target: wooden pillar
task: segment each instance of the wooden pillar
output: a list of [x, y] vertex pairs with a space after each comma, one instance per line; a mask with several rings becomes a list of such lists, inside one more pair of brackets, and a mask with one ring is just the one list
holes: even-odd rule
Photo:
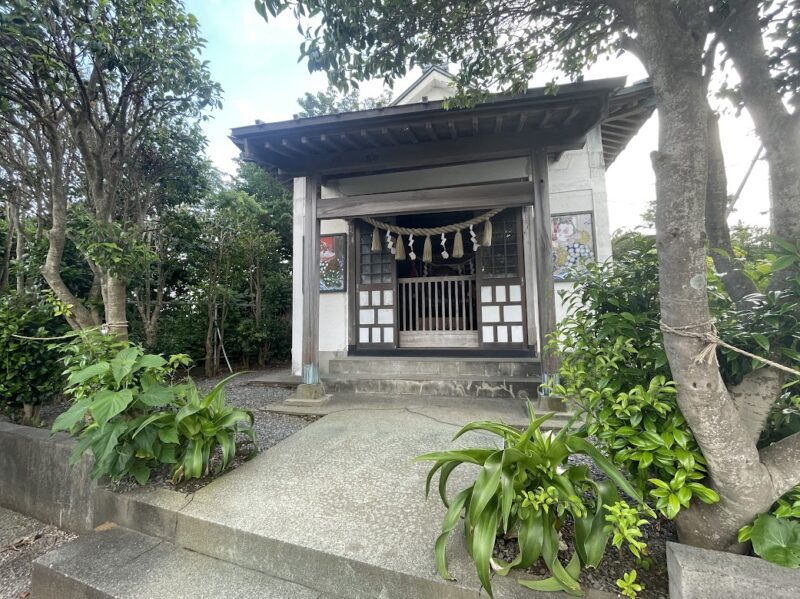
[[551, 217], [549, 193], [548, 158], [546, 149], [535, 149], [531, 155], [534, 184], [534, 235], [536, 251], [536, 269], [541, 363], [544, 381], [556, 374], [560, 363], [556, 355], [544, 349], [549, 334], [555, 330], [556, 325], [554, 281], [550, 217]]
[[[317, 216], [317, 205], [320, 194], [320, 177], [315, 175], [305, 177], [303, 233], [302, 277], [303, 285], [303, 308], [302, 379], [304, 385], [319, 386], [319, 282], [319, 220]], [[306, 394], [317, 395], [317, 390], [305, 389]]]

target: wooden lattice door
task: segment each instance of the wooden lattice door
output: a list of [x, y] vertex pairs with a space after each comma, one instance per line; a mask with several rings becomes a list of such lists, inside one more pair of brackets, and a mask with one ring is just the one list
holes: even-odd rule
[[355, 325], [356, 345], [360, 348], [393, 348], [397, 346], [396, 271], [394, 257], [386, 246], [385, 240], [381, 238], [381, 251], [372, 251], [372, 229], [360, 221], [355, 228], [357, 237], [356, 252], [356, 270]]
[[526, 305], [522, 240], [521, 211], [517, 207], [503, 211], [492, 219], [493, 229], [491, 246], [479, 248], [478, 271], [480, 334], [481, 346], [497, 348], [525, 348], [527, 344]]

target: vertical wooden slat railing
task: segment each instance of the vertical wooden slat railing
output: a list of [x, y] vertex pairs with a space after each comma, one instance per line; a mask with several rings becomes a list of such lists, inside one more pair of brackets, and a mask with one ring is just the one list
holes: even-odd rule
[[477, 321], [475, 301], [477, 296], [476, 277], [472, 276], [459, 276], [404, 278], [398, 279], [401, 316], [400, 323], [401, 331], [414, 332], [446, 332], [453, 331], [460, 332], [477, 330]]

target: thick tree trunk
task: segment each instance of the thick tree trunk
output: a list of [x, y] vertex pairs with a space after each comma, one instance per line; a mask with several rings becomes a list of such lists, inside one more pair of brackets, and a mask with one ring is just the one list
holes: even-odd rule
[[[659, 148], [652, 157], [656, 178], [656, 228], [662, 320], [666, 326], [683, 333], [707, 333], [712, 327], [707, 295], [705, 211], [708, 179], [707, 86], [702, 73], [703, 47], [707, 31], [704, 27], [702, 5], [695, 12], [687, 5], [685, 14], [678, 14], [671, 3], [635, 2], [642, 57], [653, 81], [659, 113]], [[699, 339], [675, 333], [664, 333], [664, 344], [678, 391], [679, 406], [703, 451], [711, 479], [723, 499], [709, 510], [694, 505], [679, 524], [680, 539], [693, 545], [725, 549], [735, 544], [737, 530], [767, 508], [775, 500], [768, 472], [749, 437], [715, 362], [695, 360], [706, 344]]]
[[[71, 327], [75, 329], [89, 328], [100, 324], [93, 319], [92, 314], [75, 296], [66, 285], [61, 276], [60, 270], [66, 238], [67, 214], [67, 197], [58, 180], [54, 180], [50, 182], [53, 189], [51, 193], [51, 213], [52, 225], [48, 234], [49, 244], [46, 258], [41, 270], [44, 278], [59, 300], [71, 306], [70, 315], [67, 319]], [[55, 165], [52, 171], [56, 171]]]
[[105, 320], [110, 332], [113, 333], [122, 340], [128, 340], [128, 331], [126, 307], [127, 291], [126, 283], [123, 279], [111, 274], [103, 274]]
[[[800, 119], [798, 114], [790, 114], [772, 78], [759, 20], [758, 3], [751, 0], [730, 0], [730, 9], [736, 11], [722, 35], [726, 49], [741, 79], [741, 90], [744, 103], [754, 122], [756, 131], [764, 146], [769, 167], [771, 190], [771, 221], [773, 234], [786, 240], [795, 241], [800, 238]], [[787, 269], [772, 281], [771, 288], [779, 289], [792, 273]]]
[[727, 180], [717, 115], [708, 107], [708, 164], [707, 195], [705, 213], [709, 250], [716, 269], [720, 276], [730, 297], [740, 309], [744, 307], [743, 298], [758, 291], [756, 286], [745, 274], [735, 259], [727, 219], [728, 207]]

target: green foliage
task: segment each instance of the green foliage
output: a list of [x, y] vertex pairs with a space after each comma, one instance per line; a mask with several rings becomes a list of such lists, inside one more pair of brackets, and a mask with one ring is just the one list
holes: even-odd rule
[[604, 505], [608, 512], [605, 519], [609, 524], [605, 530], [612, 533], [612, 545], [618, 549], [625, 543], [628, 549], [638, 560], [642, 560], [648, 553], [647, 545], [642, 539], [643, 534], [640, 527], [646, 525], [648, 521], [640, 517], [641, 511], [637, 508], [629, 506], [625, 501], [619, 501], [612, 505]]
[[738, 538], [740, 542], [751, 541], [755, 554], [772, 563], [787, 567], [795, 568], [800, 567], [800, 522], [792, 518], [779, 518], [770, 514], [760, 514], [753, 524], [742, 528], [739, 532]]
[[363, 81], [382, 78], [388, 83], [406, 74], [412, 66], [458, 63], [457, 90], [483, 92], [489, 89], [516, 92], [526, 89], [531, 76], [547, 66], [577, 77], [601, 55], [615, 47], [625, 26], [607, 5], [593, 5], [589, 11], [583, 3], [545, 0], [534, 3], [510, 0], [505, 2], [461, 2], [457, 4], [435, 4], [406, 1], [388, 3], [375, 0], [354, 3], [347, 0], [336, 0], [322, 3], [310, 0], [256, 0], [256, 9], [264, 18], [273, 19], [281, 12], [291, 10], [300, 22], [298, 26], [304, 34], [299, 55], [307, 60], [309, 71], [325, 71], [331, 83], [345, 91]]
[[[132, 475], [141, 485], [147, 482], [153, 468], [170, 464], [174, 480], [200, 477], [210, 472], [214, 448], [220, 446], [222, 453], [221, 469], [227, 468], [235, 452], [236, 434], [243, 433], [252, 439], [252, 416], [249, 412], [225, 406], [223, 388], [228, 379], [220, 383], [205, 397], [201, 396], [191, 378], [181, 384], [174, 382], [179, 369], [190, 364], [185, 355], [172, 355], [168, 360], [159, 355], [147, 354], [139, 346], [126, 346], [114, 353], [110, 360], [99, 360], [81, 368], [72, 368], [67, 383], [67, 390], [76, 400], [69, 410], [59, 416], [53, 424], [53, 431], [67, 431], [79, 439], [70, 457], [70, 464], [76, 463], [87, 449], [92, 451], [95, 462], [91, 477], [109, 476], [114, 481]], [[100, 353], [107, 353], [109, 347], [101, 345]], [[93, 347], [82, 355], [90, 355], [97, 350]]]
[[296, 116], [303, 117], [311, 117], [378, 108], [388, 105], [391, 101], [392, 92], [384, 92], [378, 97], [361, 99], [359, 89], [354, 89], [341, 95], [334, 86], [329, 85], [326, 91], [314, 94], [306, 92], [303, 97], [298, 99], [298, 103], [303, 110]]
[[658, 271], [654, 240], [640, 235], [626, 237], [626, 250], [613, 261], [590, 265], [574, 287], [564, 295], [571, 314], [561, 322], [551, 345], [561, 351], [560, 381], [551, 387], [554, 392], [573, 401], [586, 416], [583, 430], [597, 438], [598, 446], [630, 474], [640, 491], [654, 499], [657, 510], [671, 519], [695, 497], [707, 503], [718, 501], [717, 494], [702, 483], [706, 475], [705, 462], [694, 438], [679, 410], [659, 327]]
[[778, 500], [772, 507], [769, 513], [762, 514], [752, 523], [741, 528], [738, 533], [738, 539], [740, 543], [752, 541], [753, 550], [756, 554], [770, 562], [789, 567], [800, 567], [800, 485]]
[[0, 410], [18, 411], [24, 404], [38, 405], [51, 399], [60, 392], [63, 382], [57, 352], [44, 342], [20, 337], [49, 337], [62, 332], [65, 327], [62, 319], [55, 317], [47, 304], [33, 296], [0, 295]]
[[623, 574], [623, 578], [616, 581], [616, 585], [620, 588], [622, 594], [630, 599], [636, 599], [639, 593], [646, 589], [643, 585], [636, 583], [637, 575], [637, 570], [631, 570], [631, 571]]
[[116, 276], [128, 280], [148, 267], [148, 265], [157, 258], [151, 248], [141, 240], [141, 236], [138, 231], [124, 228], [120, 223], [99, 223], [84, 210], [75, 210], [71, 227], [74, 232], [77, 247], [86, 258]]
[[[120, 341], [117, 336], [104, 333], [99, 327], [71, 332], [69, 335], [72, 339], [64, 344], [55, 343], [50, 346], [58, 349], [61, 354], [61, 360], [65, 367], [64, 374], [69, 382], [74, 375], [92, 365], [109, 362], [114, 358], [116, 354], [129, 346], [126, 342]], [[103, 384], [101, 377], [94, 380], [87, 380], [78, 385], [68, 385], [64, 393], [71, 397], [73, 401], [79, 401], [99, 390]]]
[[[582, 567], [596, 567], [602, 558], [611, 533], [606, 529], [607, 505], [617, 505], [620, 500], [617, 486], [641, 504], [641, 497], [612, 463], [584, 438], [563, 429], [560, 433], [542, 432], [540, 427], [552, 414], [536, 418], [529, 404], [530, 420], [526, 431], [521, 431], [501, 423], [486, 421], [470, 423], [457, 433], [454, 440], [471, 431], [485, 431], [501, 438], [502, 448], [470, 448], [428, 453], [416, 459], [435, 462], [427, 477], [426, 490], [427, 495], [434, 475], [439, 472], [439, 494], [447, 509], [441, 533], [435, 544], [436, 565], [440, 575], [447, 579], [452, 578], [447, 570], [446, 547], [450, 535], [462, 517], [468, 550], [475, 564], [482, 585], [492, 597], [490, 572], [505, 576], [514, 568], [525, 569], [542, 557], [552, 577], [542, 580], [519, 580], [523, 586], [540, 591], [562, 590], [573, 595], [581, 595], [581, 588], [577, 581]], [[475, 464], [480, 468], [474, 483], [450, 499], [447, 493], [447, 482], [454, 469], [462, 464]], [[492, 556], [497, 533], [518, 535], [520, 550], [518, 555], [510, 564]], [[560, 531], [568, 520], [575, 524], [575, 552], [565, 567], [558, 559]], [[588, 466], [568, 463], [569, 455], [586, 454], [609, 477], [609, 481], [593, 481]]]

